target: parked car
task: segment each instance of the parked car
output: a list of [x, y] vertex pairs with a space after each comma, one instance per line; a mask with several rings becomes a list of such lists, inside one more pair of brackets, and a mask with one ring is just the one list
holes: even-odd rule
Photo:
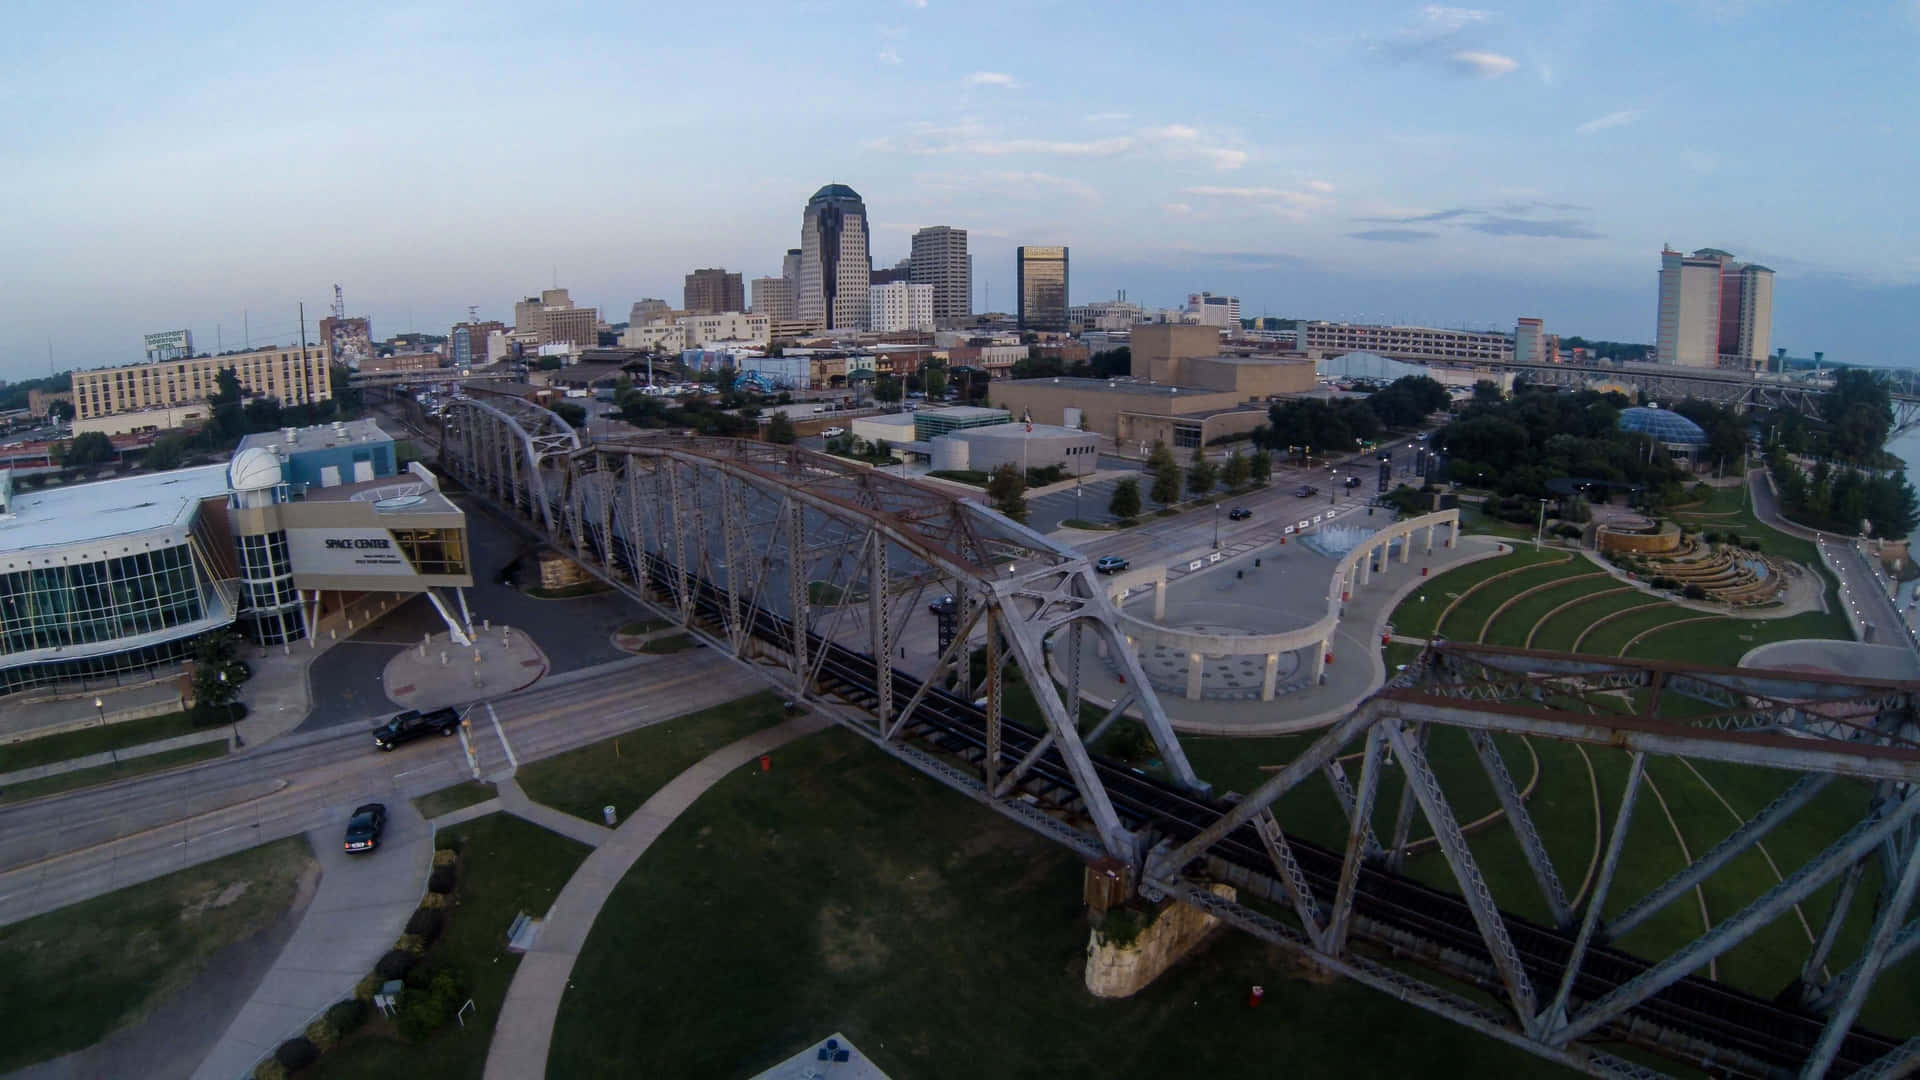
[[1248, 509], [1244, 507], [1236, 506], [1229, 513], [1229, 519], [1235, 521], [1248, 519], [1252, 517], [1252, 512]]
[[1344, 486], [1349, 489], [1359, 487], [1363, 482], [1362, 477], [1351, 475], [1344, 479]]
[[385, 724], [375, 729], [372, 734], [376, 746], [383, 751], [391, 751], [397, 746], [428, 734], [452, 736], [459, 725], [459, 713], [450, 707], [426, 713], [411, 710], [398, 714]]
[[1105, 574], [1114, 574], [1127, 570], [1131, 564], [1127, 559], [1116, 556], [1106, 556], [1098, 559], [1094, 565], [1096, 571]]
[[846, 430], [838, 425], [828, 427], [821, 432], [822, 436], [826, 438], [837, 438], [846, 434]]
[[825, 412], [826, 408], [823, 406], [812, 406], [811, 413], [818, 414]]
[[343, 848], [348, 853], [370, 852], [378, 848], [387, 818], [387, 808], [381, 803], [368, 803], [355, 809], [346, 826]]
[[1317, 487], [1310, 485], [1300, 485], [1294, 489], [1293, 494], [1297, 497], [1308, 497], [1317, 494]]
[[929, 604], [929, 611], [936, 615], [950, 614], [956, 609], [956, 599], [951, 595], [945, 595], [936, 599]]

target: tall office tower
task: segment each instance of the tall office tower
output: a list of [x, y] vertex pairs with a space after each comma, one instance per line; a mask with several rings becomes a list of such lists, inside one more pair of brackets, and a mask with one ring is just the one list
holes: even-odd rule
[[783, 259], [782, 276], [794, 284], [795, 292], [797, 297], [798, 284], [802, 259], [802, 249], [787, 249]]
[[746, 301], [741, 273], [729, 273], [722, 268], [710, 269], [699, 269], [685, 276], [684, 289], [684, 309], [690, 314], [701, 315], [728, 312], [744, 312]]
[[869, 273], [867, 210], [859, 195], [846, 185], [832, 184], [820, 188], [809, 200], [803, 214], [799, 285], [796, 294], [796, 318], [819, 329], [861, 328], [867, 324]]
[[641, 326], [670, 318], [672, 311], [671, 306], [663, 300], [654, 298], [643, 298], [632, 305], [629, 322], [631, 326]]
[[488, 342], [490, 335], [497, 331], [504, 334], [506, 327], [498, 321], [481, 321], [477, 322], [463, 322], [452, 327], [449, 334], [448, 355], [453, 367], [479, 366], [488, 363]]
[[934, 316], [937, 321], [963, 319], [971, 315], [971, 262], [968, 252], [968, 235], [966, 230], [942, 225], [920, 229], [913, 235], [910, 262], [910, 282], [917, 284], [931, 284], [934, 288]]
[[793, 322], [795, 317], [795, 300], [792, 281], [785, 277], [763, 277], [752, 279], [751, 313], [768, 315], [775, 324]]
[[879, 332], [896, 332], [909, 331], [932, 332], [935, 325], [933, 312], [934, 286], [927, 284], [915, 284], [904, 282], [893, 282], [870, 286], [870, 328]]
[[1195, 317], [1195, 321], [1202, 325], [1224, 327], [1236, 330], [1240, 329], [1240, 302], [1238, 297], [1215, 295], [1209, 292], [1189, 294], [1185, 312]]
[[1019, 246], [1016, 253], [1018, 308], [1018, 328], [1022, 331], [1067, 331], [1068, 287], [1069, 281], [1068, 248], [1064, 246]]
[[1764, 266], [1738, 262], [1729, 252], [1705, 247], [1687, 255], [1669, 248], [1662, 251], [1657, 329], [1658, 362], [1695, 367], [1765, 368], [1771, 339], [1772, 270]]
[[[1514, 363], [1551, 363], [1557, 361], [1557, 355], [1547, 353], [1549, 335], [1545, 335], [1543, 319], [1522, 316], [1517, 321], [1514, 337], [1513, 356]], [[1557, 345], [1552, 352], [1557, 354]]]

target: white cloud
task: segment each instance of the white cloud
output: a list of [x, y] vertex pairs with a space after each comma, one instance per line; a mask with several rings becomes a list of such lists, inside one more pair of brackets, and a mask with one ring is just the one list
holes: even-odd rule
[[877, 27], [877, 32], [881, 37], [892, 40], [900, 40], [905, 38], [908, 32], [905, 27], [897, 26], [884, 26]]
[[1640, 110], [1618, 110], [1593, 119], [1578, 125], [1575, 130], [1580, 134], [1590, 134], [1612, 128], [1632, 124], [1642, 115]]
[[925, 9], [928, 5], [928, 0], [901, 0], [904, 6], [917, 9]]
[[984, 174], [984, 179], [1017, 194], [1034, 194], [1040, 189], [1059, 192], [1085, 201], [1096, 202], [1101, 199], [1098, 191], [1081, 181], [1044, 172], [1026, 171], [1008, 171]]
[[1125, 112], [1102, 112], [1086, 115], [1082, 121], [1089, 123], [1113, 123], [1124, 122], [1130, 119], [1130, 114]]
[[1196, 157], [1206, 161], [1218, 170], [1227, 171], [1239, 168], [1246, 163], [1250, 156], [1247, 151], [1222, 144], [1220, 140], [1188, 125], [1174, 124], [1142, 130], [1141, 137], [1149, 141], [1162, 144], [1169, 154], [1178, 157]]
[[1019, 84], [1013, 75], [1005, 73], [986, 71], [980, 71], [969, 74], [964, 81], [969, 86], [995, 86], [1005, 88], [1016, 88]]
[[1133, 148], [1135, 141], [1125, 136], [1104, 139], [1083, 141], [1028, 139], [981, 140], [968, 144], [965, 149], [975, 153], [995, 156], [1024, 153], [1050, 154], [1068, 156], [1109, 156], [1121, 153]]
[[1505, 55], [1486, 51], [1468, 50], [1454, 53], [1450, 59], [1455, 66], [1463, 72], [1483, 78], [1494, 78], [1510, 73], [1518, 67], [1517, 61]]
[[1306, 182], [1306, 186], [1317, 192], [1324, 193], [1331, 193], [1336, 190], [1335, 186], [1328, 182], [1320, 180], [1311, 180]]
[[1157, 128], [1148, 129], [1142, 133], [1148, 137], [1182, 141], [1191, 141], [1200, 138], [1200, 132], [1196, 129], [1189, 126], [1176, 124]]
[[1255, 199], [1284, 198], [1299, 194], [1270, 186], [1208, 186], [1204, 185], [1181, 189], [1183, 194], [1200, 197], [1239, 199]]
[[1182, 202], [1170, 202], [1163, 205], [1164, 209], [1169, 213], [1178, 216], [1183, 216], [1190, 215], [1193, 211], [1192, 205]]
[[1484, 10], [1463, 8], [1440, 5], [1428, 5], [1421, 10], [1422, 21], [1434, 29], [1446, 32], [1455, 32], [1473, 24], [1489, 22], [1492, 18], [1492, 13]]
[[890, 47], [878, 51], [877, 58], [880, 62], [891, 65], [897, 65], [903, 63], [896, 50]]

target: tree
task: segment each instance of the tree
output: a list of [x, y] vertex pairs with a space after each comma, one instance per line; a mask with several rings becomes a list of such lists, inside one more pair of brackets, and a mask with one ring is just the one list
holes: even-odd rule
[[1131, 478], [1125, 478], [1116, 483], [1108, 507], [1108, 514], [1122, 520], [1131, 520], [1140, 514], [1142, 506], [1138, 480]]
[[216, 630], [203, 635], [195, 642], [192, 683], [194, 697], [193, 718], [196, 723], [223, 723], [230, 718], [230, 706], [248, 675], [247, 667], [238, 658], [238, 638], [230, 630]]
[[1471, 402], [1475, 405], [1490, 405], [1497, 404], [1504, 400], [1504, 395], [1497, 383], [1490, 380], [1478, 380], [1473, 384]]
[[1161, 442], [1155, 442], [1148, 458], [1147, 471], [1154, 477], [1149, 496], [1156, 502], [1164, 506], [1179, 500], [1181, 471], [1170, 449]]
[[937, 398], [944, 396], [947, 386], [947, 372], [943, 365], [936, 361], [930, 361], [922, 368], [921, 377], [923, 391], [928, 398]]
[[543, 371], [559, 370], [565, 365], [562, 357], [550, 355], [538, 357], [537, 368]]
[[1259, 449], [1254, 452], [1250, 461], [1250, 477], [1254, 483], [1262, 485], [1266, 484], [1271, 476], [1273, 463], [1272, 455], [1266, 449]]
[[881, 375], [876, 378], [873, 388], [873, 395], [876, 401], [891, 403], [900, 401], [903, 396], [903, 389], [899, 380], [891, 375]]
[[1026, 480], [1022, 469], [1010, 463], [997, 466], [989, 476], [986, 490], [993, 508], [1013, 521], [1024, 523], [1028, 515], [1024, 493], [1026, 489]]
[[47, 414], [48, 420], [56, 422], [69, 422], [75, 417], [75, 408], [69, 401], [55, 400], [48, 405]]
[[1876, 373], [1862, 369], [1847, 368], [1837, 372], [1832, 388], [1822, 402], [1822, 413], [1832, 428], [1829, 437], [1830, 447], [1835, 456], [1851, 461], [1866, 462], [1872, 460], [1880, 451], [1892, 426], [1894, 417], [1888, 388]]
[[1211, 491], [1216, 484], [1217, 476], [1217, 468], [1207, 460], [1203, 448], [1195, 446], [1187, 471], [1187, 488], [1194, 496], [1202, 496]]
[[89, 431], [80, 434], [70, 441], [55, 446], [58, 463], [64, 466], [84, 466], [98, 464], [113, 460], [116, 452], [109, 438], [103, 432]]
[[616, 378], [614, 386], [614, 400], [616, 404], [622, 402], [628, 394], [633, 392], [634, 385], [632, 377], [624, 372]]
[[178, 433], [169, 433], [156, 440], [144, 455], [143, 461], [148, 470], [165, 471], [177, 468], [183, 463], [189, 442], [186, 436]]
[[766, 428], [765, 437], [768, 442], [784, 445], [788, 445], [796, 442], [796, 431], [790, 418], [783, 412], [776, 412], [772, 416]]
[[582, 407], [567, 400], [553, 403], [551, 411], [572, 427], [578, 428], [584, 425], [587, 417], [586, 410]]
[[1251, 463], [1247, 455], [1240, 454], [1237, 450], [1229, 455], [1222, 471], [1222, 481], [1229, 490], [1237, 490], [1246, 486], [1251, 478]]

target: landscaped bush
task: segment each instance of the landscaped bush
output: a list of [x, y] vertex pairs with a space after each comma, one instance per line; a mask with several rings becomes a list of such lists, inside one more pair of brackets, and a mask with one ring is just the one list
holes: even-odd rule
[[451, 970], [442, 970], [435, 973], [427, 988], [408, 988], [402, 995], [397, 1027], [408, 1040], [418, 1041], [451, 1021], [463, 1000], [464, 990], [460, 978]]
[[1109, 909], [1098, 928], [1099, 937], [1104, 943], [1123, 948], [1129, 947], [1137, 941], [1140, 934], [1154, 922], [1157, 916], [1157, 912], [1143, 911], [1130, 907], [1121, 906]]
[[1745, 538], [1740, 540], [1740, 544], [1745, 550], [1757, 552], [1761, 550], [1761, 542], [1756, 538]]
[[370, 974], [357, 981], [353, 993], [353, 1000], [357, 1002], [364, 1008], [370, 1003], [384, 981], [378, 974]]
[[367, 1002], [355, 997], [337, 1003], [329, 1008], [324, 1015], [330, 1027], [340, 1035], [346, 1035], [356, 1030], [365, 1023], [370, 1011]]
[[286, 1068], [276, 1060], [269, 1058], [255, 1066], [252, 1074], [253, 1080], [287, 1080], [288, 1074]]
[[1679, 583], [1674, 579], [1664, 576], [1656, 576], [1651, 583], [1652, 587], [1659, 590], [1672, 590], [1679, 587]]
[[395, 949], [409, 953], [416, 957], [424, 956], [427, 945], [426, 941], [421, 937], [409, 934], [401, 937], [396, 941]]
[[1553, 534], [1563, 539], [1578, 540], [1584, 535], [1584, 529], [1576, 525], [1568, 524], [1562, 524], [1554, 527]]
[[439, 910], [450, 906], [450, 897], [444, 894], [429, 892], [422, 897], [420, 907], [426, 909]]
[[1701, 585], [1689, 583], [1682, 589], [1682, 594], [1686, 599], [1699, 601], [1707, 599], [1708, 595], [1705, 589]]
[[456, 879], [456, 872], [452, 866], [442, 866], [434, 869], [430, 874], [428, 882], [429, 892], [443, 894], [450, 893], [454, 887]]
[[435, 852], [431, 865], [435, 867], [452, 866], [458, 862], [458, 853], [451, 849], [440, 849]]
[[311, 1042], [303, 1036], [298, 1036], [282, 1042], [274, 1053], [275, 1060], [290, 1072], [303, 1068], [317, 1060], [319, 1053]]
[[338, 1034], [329, 1024], [324, 1015], [309, 1023], [304, 1033], [305, 1037], [318, 1053], [324, 1053], [332, 1048], [338, 1041]]
[[439, 909], [421, 908], [416, 910], [409, 919], [405, 929], [407, 935], [416, 936], [429, 943], [437, 939], [444, 922], [444, 917]]
[[412, 953], [399, 949], [394, 949], [385, 954], [376, 965], [374, 972], [382, 981], [403, 978], [416, 962], [416, 958]]

